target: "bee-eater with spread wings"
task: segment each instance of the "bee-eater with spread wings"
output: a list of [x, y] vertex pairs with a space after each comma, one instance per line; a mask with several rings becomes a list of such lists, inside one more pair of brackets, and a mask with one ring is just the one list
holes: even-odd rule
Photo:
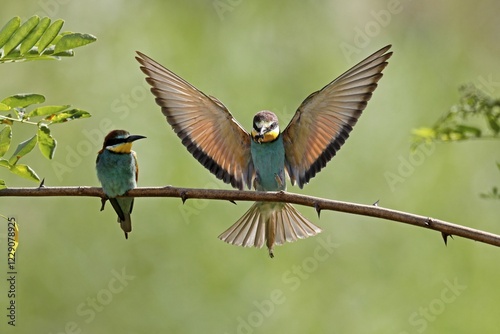
[[[266, 110], [258, 112], [253, 118], [253, 130], [249, 134], [218, 99], [205, 94], [183, 79], [144, 54], [138, 52], [141, 69], [147, 76], [146, 81], [152, 86], [151, 90], [168, 122], [191, 154], [218, 178], [241, 190], [246, 186], [250, 189], [252, 185], [258, 191], [278, 191], [286, 189], [285, 170], [289, 175], [292, 185], [296, 183], [301, 188], [324, 167], [344, 143], [371, 97], [392, 53], [389, 45], [369, 56], [320, 90], [309, 95], [299, 107], [289, 125], [281, 133], [276, 114]], [[256, 202], [237, 222], [219, 236], [221, 240], [234, 245], [261, 248], [265, 243], [272, 258], [274, 246], [315, 235], [321, 232], [320, 228], [307, 220], [290, 203]]]

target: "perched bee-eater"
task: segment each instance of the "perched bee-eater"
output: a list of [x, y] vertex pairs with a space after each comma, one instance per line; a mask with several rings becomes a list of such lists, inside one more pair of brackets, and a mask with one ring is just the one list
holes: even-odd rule
[[[254, 116], [252, 133], [245, 131], [228, 110], [218, 99], [205, 94], [186, 81], [139, 51], [137, 59], [141, 65], [141, 69], [147, 76], [146, 81], [152, 86], [151, 90], [168, 122], [191, 154], [218, 178], [238, 189], [253, 186], [258, 191], [281, 191], [286, 189], [285, 170], [294, 186], [295, 182], [301, 188], [324, 167], [345, 142], [372, 95], [392, 53], [389, 45], [376, 52], [356, 65], [320, 90], [309, 95], [299, 107], [289, 125], [281, 133], [276, 114], [266, 110], [259, 112]], [[221, 240], [234, 245], [261, 248], [265, 243], [272, 258], [274, 246], [315, 235], [322, 229], [310, 222], [288, 203], [256, 202], [237, 222], [219, 236]]]
[[[104, 192], [112, 205], [118, 216], [118, 222], [125, 234], [125, 238], [128, 238], [128, 233], [132, 231], [131, 219], [131, 215], [134, 199], [125, 197], [117, 198], [115, 197], [124, 195], [130, 190], [137, 186], [138, 173], [139, 172], [136, 153], [131, 150], [133, 142], [147, 137], [136, 135], [130, 135], [126, 130], [113, 130], [105, 137], [103, 147], [98, 153], [96, 164], [97, 175]], [[104, 201], [102, 209], [104, 208]]]

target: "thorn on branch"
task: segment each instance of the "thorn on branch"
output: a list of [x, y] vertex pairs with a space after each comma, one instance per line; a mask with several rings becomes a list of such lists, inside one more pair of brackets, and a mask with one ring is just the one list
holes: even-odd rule
[[321, 208], [319, 203], [317, 202], [315, 202], [314, 206], [316, 210], [318, 217], [319, 218], [320, 218]]
[[233, 200], [229, 200], [229, 202], [235, 205], [237, 205], [237, 203]]
[[45, 178], [43, 178], [38, 187], [39, 188], [44, 188], [45, 186], [44, 187]]
[[180, 194], [181, 199], [183, 204], [185, 204], [186, 200], [188, 199], [187, 195], [185, 191], [181, 191]]
[[441, 234], [443, 238], [445, 245], [446, 247], [447, 245], [447, 239], [449, 236], [452, 240], [453, 239], [453, 235], [442, 232], [441, 233]]
[[378, 206], [376, 207], [380, 206], [377, 204], [379, 204], [379, 200], [376, 200], [373, 204], [373, 206]]

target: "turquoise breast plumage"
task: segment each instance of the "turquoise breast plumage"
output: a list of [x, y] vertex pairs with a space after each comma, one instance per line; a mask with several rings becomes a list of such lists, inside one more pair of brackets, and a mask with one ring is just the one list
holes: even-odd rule
[[255, 189], [259, 191], [277, 191], [286, 189], [286, 182], [284, 169], [285, 153], [282, 138], [280, 135], [277, 139], [269, 143], [257, 143], [251, 140], [251, 150], [252, 160], [256, 174], [254, 184], [255, 182]]
[[97, 176], [102, 185], [103, 190], [108, 197], [116, 197], [124, 194], [129, 190], [134, 188], [137, 186], [136, 182], [135, 159], [131, 153], [125, 154], [114, 153], [105, 149], [97, 160], [96, 164]]

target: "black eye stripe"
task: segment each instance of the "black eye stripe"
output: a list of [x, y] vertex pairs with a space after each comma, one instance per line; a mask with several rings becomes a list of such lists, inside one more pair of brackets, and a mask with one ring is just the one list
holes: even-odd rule
[[[277, 128], [278, 124], [278, 122], [275, 122], [271, 123], [271, 125], [267, 127], [268, 130], [272, 130], [276, 128]], [[259, 130], [261, 129], [261, 127], [257, 127], [259, 126], [255, 123], [254, 122], [253, 127], [254, 129]]]
[[127, 138], [113, 138], [106, 141], [105, 146], [113, 146], [117, 144], [125, 143], [127, 140]]

